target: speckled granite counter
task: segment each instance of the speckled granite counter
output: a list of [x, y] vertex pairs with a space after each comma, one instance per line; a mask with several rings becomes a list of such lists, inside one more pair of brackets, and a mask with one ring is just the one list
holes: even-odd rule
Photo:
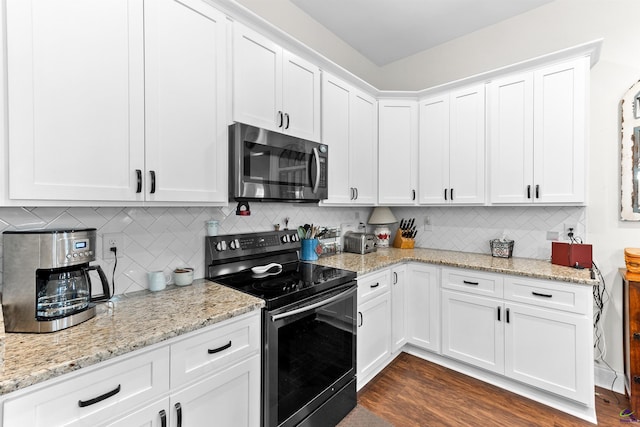
[[97, 316], [79, 325], [50, 334], [35, 334], [7, 333], [5, 338], [4, 361], [0, 366], [0, 394], [5, 394], [54, 377], [172, 338], [263, 307], [264, 301], [248, 295], [205, 280], [197, 280], [192, 285], [184, 287], [169, 286], [166, 290], [154, 293], [145, 291], [126, 296], [117, 296], [111, 302], [99, 305]]
[[481, 254], [420, 248], [412, 249], [380, 248], [375, 252], [364, 255], [345, 253], [319, 259], [316, 263], [328, 266], [355, 271], [360, 275], [398, 263], [410, 261], [416, 261], [439, 265], [464, 268], [543, 279], [555, 280], [581, 284], [593, 285], [599, 283], [589, 277], [591, 272], [552, 264], [548, 261], [522, 258], [497, 258], [487, 254]]

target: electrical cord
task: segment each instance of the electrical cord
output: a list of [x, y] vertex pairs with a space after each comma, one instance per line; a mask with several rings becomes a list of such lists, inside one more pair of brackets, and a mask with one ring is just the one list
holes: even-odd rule
[[112, 274], [112, 294], [111, 292], [112, 298], [115, 294], [115, 274], [118, 261], [117, 254], [117, 247], [112, 247], [111, 246], [110, 251], [114, 253], [114, 260], [115, 260], [113, 269]]

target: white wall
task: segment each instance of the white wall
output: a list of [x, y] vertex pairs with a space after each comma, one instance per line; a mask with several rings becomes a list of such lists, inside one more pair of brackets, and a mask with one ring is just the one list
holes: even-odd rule
[[[391, 90], [418, 90], [462, 78], [600, 38], [604, 38], [600, 60], [591, 71], [590, 152], [588, 206], [586, 210], [586, 241], [594, 245], [594, 257], [604, 275], [611, 297], [604, 319], [607, 353], [605, 359], [618, 373], [623, 371], [621, 282], [617, 269], [624, 266], [623, 247], [640, 247], [640, 223], [626, 223], [619, 221], [619, 157], [618, 115], [619, 101], [627, 89], [640, 78], [640, 34], [638, 28], [640, 13], [640, 0], [558, 0], [490, 27], [383, 67], [380, 79], [368, 70], [360, 70], [348, 59], [340, 56], [345, 50], [340, 46], [340, 53], [332, 51], [326, 43], [318, 44], [313, 35], [326, 30], [311, 26], [301, 28], [285, 22], [291, 14], [278, 18], [279, 10], [264, 11], [266, 5], [261, 0], [240, 0], [245, 4], [301, 40], [380, 89]], [[288, 12], [293, 6], [285, 0]], [[621, 380], [615, 384], [620, 390]]]

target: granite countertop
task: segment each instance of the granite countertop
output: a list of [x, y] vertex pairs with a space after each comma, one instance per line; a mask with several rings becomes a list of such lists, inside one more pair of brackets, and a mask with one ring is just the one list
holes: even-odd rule
[[361, 275], [402, 262], [415, 261], [445, 266], [464, 268], [543, 279], [590, 285], [595, 285], [599, 281], [591, 279], [589, 270], [555, 265], [548, 261], [523, 258], [499, 258], [486, 254], [439, 250], [422, 248], [409, 249], [387, 248], [379, 248], [376, 252], [363, 255], [348, 253], [343, 253], [327, 257], [320, 258], [316, 263], [323, 265], [354, 271]]
[[43, 334], [6, 333], [4, 344], [4, 358], [0, 372], [0, 395], [8, 393], [127, 353], [263, 307], [264, 301], [235, 290], [204, 280], [196, 280], [192, 285], [183, 287], [170, 286], [159, 292], [144, 291], [114, 297], [109, 303], [98, 304], [98, 312], [95, 317], [79, 325], [58, 332]]

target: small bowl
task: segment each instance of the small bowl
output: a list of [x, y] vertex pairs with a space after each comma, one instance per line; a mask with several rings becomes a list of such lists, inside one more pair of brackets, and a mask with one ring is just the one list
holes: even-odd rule
[[193, 268], [187, 267], [179, 268], [175, 269], [173, 273], [175, 285], [180, 286], [184, 286], [191, 285], [193, 281]]

